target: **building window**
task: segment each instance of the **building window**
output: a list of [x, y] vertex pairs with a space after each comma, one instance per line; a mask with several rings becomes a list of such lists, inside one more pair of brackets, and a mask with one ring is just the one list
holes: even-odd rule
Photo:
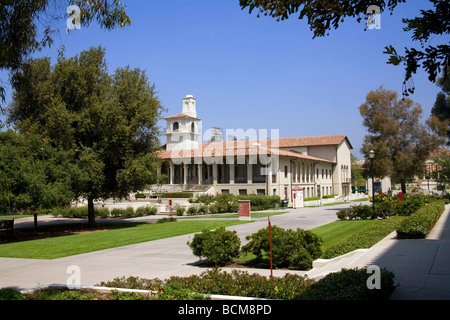
[[173, 132], [178, 132], [179, 128], [179, 123], [178, 122], [174, 122], [173, 125]]
[[265, 195], [265, 189], [257, 189], [257, 195]]
[[230, 193], [229, 194], [229, 189], [223, 189], [221, 190], [222, 194], [224, 194], [229, 195]]
[[284, 172], [285, 178], [287, 178], [288, 172], [288, 168], [286, 165], [284, 168]]
[[195, 131], [195, 125], [193, 121], [191, 124], [191, 132], [194, 133]]
[[324, 177], [324, 169], [322, 169], [322, 180]]
[[239, 189], [239, 195], [247, 195], [247, 189]]

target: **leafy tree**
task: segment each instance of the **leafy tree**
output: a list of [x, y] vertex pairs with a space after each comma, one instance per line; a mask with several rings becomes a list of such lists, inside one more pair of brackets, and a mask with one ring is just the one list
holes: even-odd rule
[[[53, 36], [58, 33], [59, 27], [56, 23], [58, 20], [70, 18], [66, 13], [68, 7], [73, 4], [77, 5], [80, 9], [80, 22], [82, 27], [88, 27], [94, 20], [103, 28], [107, 30], [111, 30], [119, 27], [123, 28], [131, 23], [131, 19], [127, 15], [125, 11], [125, 6], [121, 0], [98, 0], [94, 1], [84, 0], [59, 0], [55, 1], [41, 0], [2, 0], [0, 4], [0, 41], [1, 45], [0, 64], [0, 70], [4, 69], [12, 71], [20, 69], [32, 53], [40, 50], [45, 47], [53, 45]], [[5, 91], [3, 86], [0, 86], [0, 96], [1, 102], [5, 103]], [[43, 30], [42, 34], [38, 30]]]
[[[437, 135], [429, 133], [427, 127], [419, 121], [423, 110], [409, 98], [397, 100], [397, 92], [386, 90], [381, 87], [377, 90], [369, 92], [366, 97], [366, 102], [359, 107], [360, 113], [363, 118], [363, 124], [369, 132], [365, 137], [361, 151], [366, 156], [372, 148], [375, 152], [374, 165], [374, 175], [381, 178], [390, 175], [393, 180], [400, 182], [402, 191], [406, 193], [406, 180], [417, 174], [421, 174], [425, 165], [425, 161], [429, 155], [431, 150], [437, 147], [441, 142]], [[370, 168], [366, 168], [366, 174], [370, 177]]]
[[366, 180], [363, 175], [362, 165], [359, 162], [358, 158], [352, 154], [351, 155], [351, 167], [352, 183], [357, 190], [360, 186], [365, 185]]
[[447, 138], [446, 146], [450, 145], [450, 70], [447, 70], [447, 75], [444, 74], [437, 82], [438, 86], [443, 90], [437, 95], [435, 103], [431, 111], [430, 125], [435, 131], [437, 133]]
[[72, 189], [75, 195], [87, 199], [89, 211], [89, 225], [95, 224], [94, 207], [94, 200], [113, 197], [120, 198], [127, 197], [129, 193], [141, 191], [149, 184], [156, 183], [158, 160], [154, 152], [159, 146], [157, 121], [161, 118], [162, 107], [156, 96], [154, 85], [150, 85], [144, 72], [138, 69], [118, 68], [112, 76], [108, 74], [104, 58], [105, 52], [103, 48], [91, 48], [72, 58], [60, 57], [52, 68], [49, 58], [35, 59], [24, 65], [23, 70], [13, 73], [13, 101], [9, 109], [9, 120], [25, 135], [40, 133], [47, 142], [59, 150], [64, 150], [70, 152], [74, 164], [78, 167], [79, 173], [72, 183]]
[[[346, 18], [356, 19], [359, 23], [364, 17], [364, 22], [374, 12], [367, 9], [373, 5], [379, 6], [381, 12], [388, 11], [392, 13], [399, 3], [406, 2], [406, 0], [388, 0], [384, 1], [376, 0], [354, 0], [344, 1], [326, 0], [322, 1], [308, 0], [301, 1], [281, 0], [274, 1], [270, 0], [240, 0], [240, 5], [242, 9], [248, 8], [250, 14], [256, 9], [258, 18], [261, 14], [270, 16], [278, 21], [287, 19], [294, 14], [298, 14], [298, 19], [306, 19], [313, 33], [313, 38], [327, 35], [332, 28], [337, 29]], [[450, 3], [446, 0], [429, 0], [434, 5], [434, 10], [421, 10], [421, 16], [413, 19], [401, 19], [407, 25], [402, 29], [406, 32], [413, 31], [412, 40], [420, 42], [423, 50], [418, 50], [414, 48], [405, 48], [405, 56], [400, 56], [392, 46], [386, 46], [384, 53], [389, 55], [388, 64], [398, 65], [402, 62], [405, 66], [404, 95], [407, 96], [415, 91], [410, 82], [411, 75], [416, 73], [420, 63], [429, 76], [430, 82], [434, 82], [442, 67], [447, 72], [450, 53], [450, 47], [447, 43], [434, 46], [425, 43], [436, 35], [444, 35], [450, 33], [450, 25], [448, 21], [450, 14]]]
[[72, 176], [77, 174], [75, 168], [70, 164], [67, 152], [59, 151], [44, 143], [41, 137], [34, 135], [26, 137], [12, 131], [0, 132], [0, 213], [16, 211], [21, 211], [25, 213], [31, 213], [35, 215], [35, 224], [38, 211], [68, 204], [73, 197], [70, 187]]
[[442, 150], [437, 152], [437, 157], [433, 159], [436, 166], [436, 170], [431, 172], [431, 177], [444, 186], [444, 191], [445, 189], [445, 185], [450, 183], [450, 153], [446, 150]]

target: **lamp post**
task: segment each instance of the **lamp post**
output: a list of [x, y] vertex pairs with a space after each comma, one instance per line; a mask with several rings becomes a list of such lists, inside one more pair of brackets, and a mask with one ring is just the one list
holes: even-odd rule
[[369, 153], [369, 157], [371, 160], [371, 166], [372, 184], [372, 202], [373, 214], [375, 217], [375, 199], [374, 194], [375, 196], [374, 185], [374, 169], [373, 165], [375, 153], [373, 150], [370, 150]]

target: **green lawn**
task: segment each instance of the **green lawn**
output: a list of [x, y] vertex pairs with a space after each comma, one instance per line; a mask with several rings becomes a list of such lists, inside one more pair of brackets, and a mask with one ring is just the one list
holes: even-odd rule
[[2, 244], [0, 246], [0, 257], [24, 258], [37, 259], [52, 259], [84, 253], [159, 239], [197, 232], [207, 229], [213, 229], [221, 226], [225, 227], [249, 222], [245, 221], [233, 220], [198, 220], [196, 221], [184, 221], [170, 222], [158, 224], [135, 224], [131, 227], [122, 228], [113, 230], [50, 238], [36, 240]]
[[345, 221], [336, 221], [323, 226], [318, 227], [311, 230], [317, 235], [321, 237], [323, 241], [323, 250], [324, 252], [327, 248], [337, 244], [353, 235], [354, 233], [359, 232], [379, 222], [381, 220], [347, 220]]

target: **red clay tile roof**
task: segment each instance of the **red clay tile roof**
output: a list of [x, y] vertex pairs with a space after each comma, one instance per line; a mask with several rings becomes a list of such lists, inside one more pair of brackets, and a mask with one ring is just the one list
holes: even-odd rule
[[184, 118], [188, 118], [200, 120], [199, 118], [194, 117], [181, 113], [176, 115], [166, 117], [164, 118], [165, 120], [170, 119]]
[[436, 158], [446, 156], [450, 156], [450, 150], [448, 149], [442, 148], [438, 148], [430, 152], [429, 157], [430, 158]]
[[[161, 150], [158, 155], [161, 159], [181, 158], [204, 157], [238, 156], [259, 155], [270, 155], [272, 154], [281, 156], [325, 162], [330, 163], [336, 163], [326, 159], [310, 156], [293, 151], [281, 150], [277, 144], [278, 139], [272, 142], [269, 138], [265, 140], [248, 140], [238, 141], [216, 142], [201, 143], [198, 149], [188, 150]], [[274, 144], [272, 149], [272, 143]]]
[[316, 146], [335, 145], [339, 145], [346, 138], [351, 148], [353, 148], [349, 142], [346, 135], [329, 135], [327, 136], [322, 136], [304, 137], [282, 138], [279, 139], [279, 147], [288, 147], [311, 146]]

